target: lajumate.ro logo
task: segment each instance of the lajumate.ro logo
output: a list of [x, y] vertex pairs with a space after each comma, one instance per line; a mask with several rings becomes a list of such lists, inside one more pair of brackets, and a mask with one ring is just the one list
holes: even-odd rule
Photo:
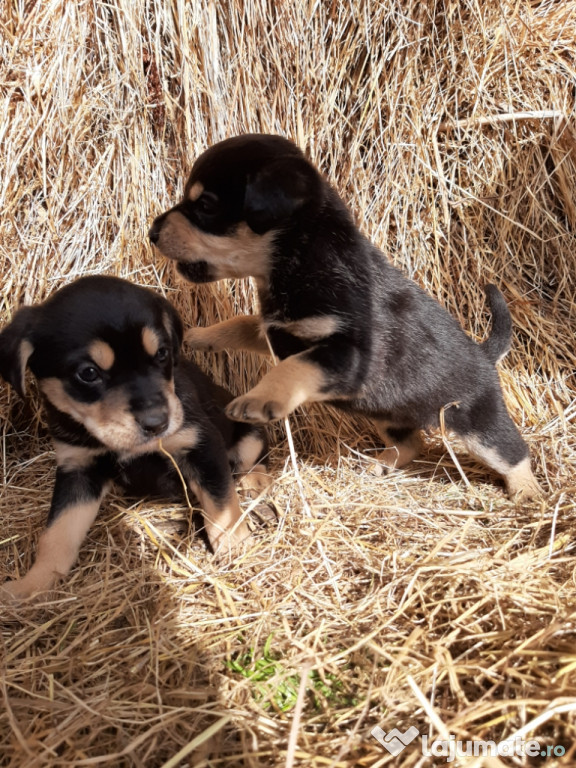
[[[458, 740], [455, 735], [450, 735], [448, 739], [440, 739], [430, 740], [429, 736], [423, 735], [421, 741], [422, 756], [433, 757], [445, 757], [447, 763], [453, 762], [456, 758], [471, 756], [500, 756], [561, 757], [566, 753], [566, 748], [561, 745], [541, 745], [539, 741], [535, 739], [526, 741], [519, 737], [509, 740], [497, 742], [490, 740]], [[418, 729], [412, 725], [404, 733], [396, 727], [386, 733], [379, 725], [371, 730], [372, 736], [393, 756], [398, 755], [420, 735]]]

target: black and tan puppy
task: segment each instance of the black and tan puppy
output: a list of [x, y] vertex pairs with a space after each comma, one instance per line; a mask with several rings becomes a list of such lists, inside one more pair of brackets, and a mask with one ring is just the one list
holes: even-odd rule
[[281, 418], [306, 401], [325, 401], [372, 417], [386, 448], [379, 458], [385, 466], [402, 466], [418, 454], [420, 429], [438, 425], [443, 412], [445, 426], [459, 435], [473, 455], [503, 476], [510, 494], [530, 497], [538, 492], [527, 449], [505, 408], [494, 364], [509, 350], [512, 323], [503, 297], [493, 285], [486, 289], [494, 321], [491, 337], [478, 346], [439, 304], [388, 262], [380, 251], [361, 234], [338, 194], [292, 142], [274, 135], [243, 135], [218, 143], [201, 155], [193, 166], [181, 202], [154, 220], [148, 236], [163, 254], [177, 262], [180, 273], [194, 283], [251, 276], [256, 280], [262, 315], [235, 318], [210, 327], [192, 329], [186, 337], [196, 348], [218, 350], [235, 347], [268, 353], [266, 335], [280, 362], [249, 392], [230, 403], [226, 411], [232, 419], [259, 424]]
[[185, 481], [202, 504], [207, 535], [214, 551], [233, 546], [249, 535], [234, 487], [232, 472], [264, 471], [260, 462], [266, 445], [262, 429], [228, 420], [222, 410], [233, 397], [210, 380], [193, 363], [180, 357], [182, 323], [170, 303], [154, 292], [113, 277], [84, 277], [61, 289], [41, 305], [22, 308], [0, 335], [0, 374], [24, 397], [25, 368], [29, 365], [43, 394], [49, 429], [54, 440], [57, 463], [56, 480], [46, 529], [40, 538], [35, 564], [23, 579], [0, 585], [0, 591], [19, 598], [51, 587], [57, 578], [65, 576], [73, 565], [82, 542], [111, 483], [116, 482], [132, 495], [181, 498], [184, 493], [180, 477], [159, 446], [173, 456]]

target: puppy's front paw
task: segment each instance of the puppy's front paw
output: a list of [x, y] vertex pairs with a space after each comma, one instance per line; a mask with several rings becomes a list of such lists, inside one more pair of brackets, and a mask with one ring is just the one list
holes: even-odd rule
[[184, 333], [184, 342], [195, 349], [207, 351], [219, 351], [219, 346], [214, 343], [214, 339], [209, 328], [198, 327], [189, 329]]
[[378, 461], [371, 460], [366, 463], [366, 470], [368, 474], [377, 477], [382, 477], [390, 473], [390, 468], [387, 464], [381, 463]]
[[281, 403], [270, 400], [266, 401], [249, 394], [237, 398], [230, 403], [226, 409], [226, 413], [231, 420], [257, 424], [263, 424], [283, 418], [287, 415]]
[[20, 580], [8, 581], [0, 585], [0, 603], [13, 603], [29, 597], [33, 593], [34, 589], [28, 584], [27, 584], [25, 579], [18, 579]]
[[257, 495], [267, 490], [273, 484], [273, 478], [268, 474], [266, 466], [263, 464], [257, 464], [248, 472], [239, 479], [238, 486], [243, 491], [253, 492]]
[[209, 531], [208, 534], [211, 546], [217, 559], [228, 556], [231, 557], [236, 557], [247, 550], [251, 542], [251, 533], [246, 523], [242, 522], [234, 531]]

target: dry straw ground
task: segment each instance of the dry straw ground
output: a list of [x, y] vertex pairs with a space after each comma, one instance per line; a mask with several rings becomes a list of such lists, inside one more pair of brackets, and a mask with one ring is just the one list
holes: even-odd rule
[[[425, 456], [407, 470], [382, 479], [369, 476], [363, 457], [377, 446], [368, 426], [323, 408], [305, 408], [290, 420], [298, 458], [291, 462], [283, 428], [276, 428], [271, 459], [276, 482], [266, 499], [279, 521], [262, 529], [249, 553], [234, 563], [215, 562], [189, 533], [185, 506], [130, 505], [115, 495], [106, 503], [67, 584], [32, 604], [2, 609], [0, 766], [74, 766], [215, 767], [445, 765], [445, 757], [422, 758], [419, 739], [392, 758], [369, 731], [414, 726], [433, 737], [501, 740], [516, 734], [567, 748], [564, 758], [467, 758], [466, 765], [574, 765], [576, 733], [576, 633], [574, 551], [576, 468], [576, 241], [575, 168], [576, 2], [512, 0], [339, 0], [311, 3], [265, 0], [226, 3], [147, 0], [5, 0], [0, 14], [1, 56], [0, 251], [2, 324], [23, 302], [33, 302], [81, 274], [116, 273], [164, 292], [181, 310], [187, 323], [208, 323], [253, 308], [250, 284], [183, 287], [145, 241], [151, 218], [175, 200], [196, 154], [218, 139], [244, 131], [277, 132], [295, 138], [349, 201], [362, 227], [391, 259], [442, 301], [477, 339], [488, 330], [481, 285], [496, 281], [509, 301], [516, 329], [513, 351], [500, 369], [508, 406], [529, 442], [546, 500], [520, 508], [506, 499], [495, 478], [458, 452], [459, 470], [440, 435], [429, 435]], [[25, 405], [2, 386], [1, 579], [27, 570], [48, 509], [54, 463], [35, 397]], [[269, 364], [246, 355], [203, 356], [200, 362], [238, 393], [253, 384]]]

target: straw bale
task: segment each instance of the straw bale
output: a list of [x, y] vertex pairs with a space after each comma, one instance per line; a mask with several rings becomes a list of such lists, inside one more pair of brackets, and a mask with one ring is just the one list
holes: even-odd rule
[[[456, 449], [457, 467], [440, 435], [429, 434], [422, 458], [404, 471], [377, 479], [366, 467], [378, 444], [368, 424], [325, 407], [305, 407], [289, 419], [297, 459], [291, 460], [284, 426], [274, 427], [271, 465], [276, 483], [254, 512], [265, 510], [252, 547], [236, 562], [215, 561], [192, 534], [187, 507], [131, 503], [113, 494], [104, 505], [67, 583], [33, 603], [1, 609], [0, 684], [0, 765], [12, 768], [104, 766], [170, 767], [297, 766], [339, 767], [443, 765], [444, 758], [422, 758], [419, 738], [394, 758], [371, 736], [371, 730], [415, 727], [434, 738], [502, 740], [515, 734], [566, 747], [565, 757], [547, 757], [546, 768], [574, 764], [576, 736], [576, 618], [574, 540], [576, 477], [576, 209], [574, 190], [576, 166], [576, 1], [367, 0], [309, 3], [268, 0], [222, 3], [209, 2], [21, 0], [3, 4], [0, 25], [0, 275], [0, 324], [8, 322], [19, 305], [42, 299], [79, 275], [111, 272], [160, 290], [178, 307], [188, 325], [209, 323], [255, 308], [250, 281], [184, 286], [146, 242], [150, 220], [177, 199], [195, 156], [216, 140], [245, 131], [277, 132], [295, 139], [341, 191], [363, 229], [391, 259], [441, 301], [477, 340], [488, 331], [482, 285], [496, 281], [509, 302], [515, 325], [514, 347], [500, 371], [508, 406], [531, 447], [537, 473], [548, 493], [543, 501], [520, 508], [506, 499], [496, 479]], [[0, 580], [27, 571], [47, 512], [55, 464], [35, 392], [25, 405], [0, 386], [2, 458]], [[255, 383], [270, 364], [247, 354], [198, 355], [199, 363], [238, 394]], [[468, 757], [469, 766], [529, 765], [527, 759]]]

